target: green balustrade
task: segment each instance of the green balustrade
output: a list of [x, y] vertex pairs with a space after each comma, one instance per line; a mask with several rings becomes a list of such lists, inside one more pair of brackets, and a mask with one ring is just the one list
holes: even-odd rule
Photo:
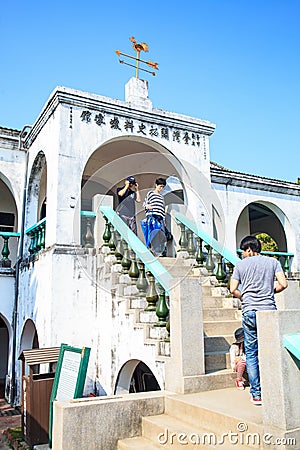
[[205, 245], [206, 250], [207, 248], [208, 255], [207, 253], [206, 268], [207, 270], [209, 275], [213, 275], [215, 266], [215, 264], [213, 260], [212, 251], [212, 247], [209, 245]]
[[202, 247], [203, 241], [200, 237], [196, 237], [197, 246], [197, 250], [195, 258], [196, 260], [196, 266], [199, 267], [203, 267], [204, 265], [205, 258]]
[[131, 250], [129, 251], [130, 255], [131, 263], [128, 274], [132, 281], [136, 283], [137, 280], [139, 276], [139, 270], [137, 262], [135, 253]]
[[185, 251], [187, 250], [188, 242], [187, 235], [187, 231], [185, 225], [180, 222], [179, 221], [180, 231], [180, 236], [179, 243], [180, 247], [179, 251]]
[[110, 224], [111, 236], [111, 237], [108, 243], [109, 248], [110, 250], [110, 254], [115, 254], [116, 247], [115, 238], [115, 231], [113, 226], [111, 225]]
[[158, 296], [155, 285], [155, 279], [152, 273], [151, 272], [147, 272], [149, 283], [149, 285], [146, 294], [147, 308], [146, 306], [145, 311], [155, 311], [156, 309], [156, 305], [158, 298]]
[[124, 250], [123, 245], [123, 241], [119, 232], [117, 230], [115, 233], [117, 243], [116, 246], [115, 255], [116, 259], [116, 263], [121, 263], [123, 256]]
[[137, 261], [138, 264], [139, 274], [138, 278], [136, 282], [136, 286], [139, 292], [140, 297], [141, 296], [144, 296], [146, 292], [148, 287], [148, 283], [145, 272], [145, 266], [143, 262], [139, 259]]
[[28, 250], [30, 255], [34, 255], [45, 249], [45, 238], [46, 222], [46, 218], [45, 218], [40, 221], [31, 227], [26, 230], [26, 234], [30, 239], [30, 244]]
[[188, 242], [187, 246], [187, 250], [190, 258], [191, 258], [195, 257], [196, 249], [194, 242], [194, 235], [192, 231], [191, 230], [187, 230], [187, 240]]
[[[268, 251], [261, 251], [260, 255], [263, 255], [271, 257], [276, 257], [280, 262], [284, 272], [289, 274], [290, 270], [290, 265], [291, 261], [294, 256], [294, 254], [289, 252], [282, 252], [278, 251], [274, 252]], [[242, 251], [241, 249], [237, 249], [236, 251], [240, 258], [242, 257]]]
[[226, 262], [226, 265], [228, 269], [227, 287], [229, 290], [230, 288], [230, 283], [234, 268], [234, 265], [230, 262]]
[[8, 260], [8, 255], [9, 257], [10, 252], [8, 244], [9, 237], [7, 236], [3, 236], [3, 243], [2, 256], [2, 260], [4, 261]]
[[13, 232], [0, 232], [0, 236], [2, 237], [3, 241], [3, 246], [1, 252], [2, 257], [0, 262], [0, 266], [5, 267], [11, 267], [11, 260], [9, 259], [10, 251], [9, 244], [9, 240], [10, 238], [19, 237], [21, 233]]
[[107, 218], [104, 216], [105, 223], [105, 227], [104, 232], [102, 237], [104, 242], [103, 246], [108, 246], [109, 248], [109, 244], [111, 237], [111, 232], [110, 225], [111, 225]]
[[220, 286], [226, 286], [225, 279], [226, 281], [226, 273], [223, 268], [223, 259], [222, 255], [217, 253], [216, 255], [217, 261], [217, 270], [215, 275], [217, 280], [218, 280]]
[[123, 242], [123, 247], [124, 251], [123, 253], [123, 257], [121, 261], [122, 271], [124, 274], [128, 274], [129, 273], [129, 269], [131, 265], [130, 252], [127, 242], [124, 239]]
[[161, 327], [165, 327], [167, 323], [167, 319], [169, 312], [169, 310], [166, 301], [166, 297], [164, 288], [158, 283], [157, 282], [157, 286], [159, 291], [159, 295], [158, 300], [156, 306], [156, 314], [158, 318], [158, 322], [155, 326]]

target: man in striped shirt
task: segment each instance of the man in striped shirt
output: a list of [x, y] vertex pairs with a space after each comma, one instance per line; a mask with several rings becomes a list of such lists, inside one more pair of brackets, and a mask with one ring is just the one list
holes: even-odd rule
[[166, 243], [165, 228], [165, 203], [163, 195], [161, 193], [166, 185], [166, 179], [162, 178], [157, 178], [155, 182], [155, 189], [147, 193], [143, 206], [144, 206], [146, 214], [146, 220], [142, 222], [144, 222], [144, 227], [142, 226], [145, 238], [147, 248], [151, 248], [153, 250], [158, 254], [164, 252]]

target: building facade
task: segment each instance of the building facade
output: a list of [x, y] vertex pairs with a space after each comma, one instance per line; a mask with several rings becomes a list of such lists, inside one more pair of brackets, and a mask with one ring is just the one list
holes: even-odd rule
[[[297, 279], [300, 269], [300, 220], [298, 212], [300, 188], [298, 184], [230, 171], [212, 162], [210, 158], [209, 140], [216, 127], [211, 122], [153, 108], [149, 98], [147, 82], [133, 78], [125, 86], [125, 102], [59, 86], [53, 91], [33, 126], [24, 126], [22, 131], [0, 128], [0, 240], [2, 244], [2, 264], [0, 270], [0, 320], [1, 384], [7, 398], [20, 403], [21, 369], [17, 359], [23, 349], [55, 347], [62, 343], [92, 348], [85, 391], [100, 395], [129, 390], [133, 372], [139, 363], [144, 364], [154, 376], [158, 388], [163, 389], [165, 381], [164, 361], [157, 359], [156, 349], [145, 341], [144, 329], [136, 327], [126, 309], [123, 281], [116, 278], [118, 271], [107, 251], [108, 246], [103, 235], [106, 223], [100, 212], [100, 206], [117, 207], [116, 190], [128, 175], [136, 176], [143, 200], [158, 176], [173, 177], [181, 188], [166, 194], [167, 220], [175, 239], [169, 256], [178, 256], [180, 248], [180, 229], [173, 212], [182, 213], [222, 246], [235, 254], [242, 236], [264, 232], [275, 238], [288, 275]], [[138, 224], [144, 216], [142, 201], [137, 207]]]

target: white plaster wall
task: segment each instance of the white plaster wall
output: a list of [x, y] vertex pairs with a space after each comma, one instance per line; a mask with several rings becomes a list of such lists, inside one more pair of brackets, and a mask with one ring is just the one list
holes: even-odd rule
[[15, 283], [15, 278], [13, 273], [8, 269], [0, 270], [0, 281], [1, 303], [1, 313], [7, 320], [10, 324], [12, 322], [13, 310], [14, 301]]
[[[189, 132], [189, 141], [186, 145], [183, 140], [184, 126], [189, 127], [192, 123], [194, 127], [213, 125], [208, 122], [173, 113], [157, 110], [149, 112], [134, 110], [135, 116], [133, 122], [135, 127], [133, 133], [124, 130], [124, 125], [127, 115], [132, 112], [127, 103], [66, 88], [56, 88], [67, 95], [77, 96], [80, 101], [85, 100], [80, 107], [71, 104], [74, 102], [59, 103], [39, 132], [30, 148], [30, 156], [29, 169], [39, 151], [43, 151], [46, 156], [47, 166], [47, 223], [46, 246], [56, 243], [80, 243], [79, 233], [74, 230], [73, 223], [79, 220], [79, 208], [71, 207], [71, 203], [78, 203], [80, 199], [81, 179], [84, 168], [92, 154], [102, 145], [116, 138], [129, 138], [133, 136], [143, 138], [143, 133], [139, 134], [139, 124], [144, 123], [153, 145], [160, 144], [185, 165], [186, 160], [209, 180], [210, 161], [208, 137], [200, 133], [194, 134]], [[158, 130], [163, 126], [169, 127], [169, 139], [164, 139], [159, 135], [149, 135], [153, 122]], [[108, 109], [104, 114], [105, 123], [100, 126], [95, 122], [96, 114], [102, 111], [107, 105]], [[172, 132], [178, 130], [180, 120], [181, 132], [180, 143], [173, 139]], [[111, 127], [110, 123], [116, 116], [120, 122], [120, 130]], [[82, 114], [87, 111], [91, 114], [90, 122], [82, 120]], [[27, 222], [27, 227], [34, 224], [35, 210]], [[161, 124], [165, 120], [167, 124], [157, 125], [157, 119]], [[124, 111], [120, 111], [120, 107], [124, 107]], [[194, 191], [199, 188], [195, 184]], [[116, 113], [112, 110], [116, 106]]]
[[[104, 264], [99, 270], [103, 277], [98, 276], [97, 313], [97, 324], [96, 331], [99, 342], [97, 349], [97, 377], [108, 394], [113, 394], [116, 386], [118, 376], [124, 364], [132, 360], [142, 361], [148, 366], [156, 378], [161, 388], [164, 389], [164, 364], [157, 361], [157, 348], [155, 342], [151, 344], [147, 339], [147, 326], [136, 323], [140, 321], [135, 311], [129, 312], [129, 296], [121, 292], [123, 288], [130, 290], [129, 285], [116, 285], [113, 281], [111, 274], [112, 267], [108, 264]], [[124, 280], [124, 275], [120, 275], [120, 280]]]
[[[287, 251], [295, 254], [292, 264], [291, 270], [295, 272], [299, 270], [300, 254], [300, 218], [299, 214], [300, 198], [296, 196], [279, 194], [280, 193], [265, 192], [252, 189], [240, 188], [231, 186], [226, 189], [225, 186], [215, 184], [214, 188], [223, 206], [226, 219], [225, 227], [226, 247], [235, 252], [237, 244], [236, 239], [236, 228], [239, 217], [246, 206], [254, 202], [265, 202], [266, 206], [273, 210], [283, 225], [286, 234], [287, 242]], [[245, 229], [245, 235], [250, 231]]]
[[4, 149], [0, 148], [0, 178], [7, 184], [11, 191], [16, 203], [19, 217], [22, 209], [22, 202], [24, 185], [25, 169], [26, 159], [26, 155], [25, 151], [21, 151]]

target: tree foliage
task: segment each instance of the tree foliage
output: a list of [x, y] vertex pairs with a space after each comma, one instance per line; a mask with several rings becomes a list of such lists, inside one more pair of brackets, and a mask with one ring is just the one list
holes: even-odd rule
[[266, 233], [260, 233], [256, 235], [257, 239], [261, 242], [262, 247], [262, 251], [278, 252], [278, 246], [274, 239], [268, 234]]

